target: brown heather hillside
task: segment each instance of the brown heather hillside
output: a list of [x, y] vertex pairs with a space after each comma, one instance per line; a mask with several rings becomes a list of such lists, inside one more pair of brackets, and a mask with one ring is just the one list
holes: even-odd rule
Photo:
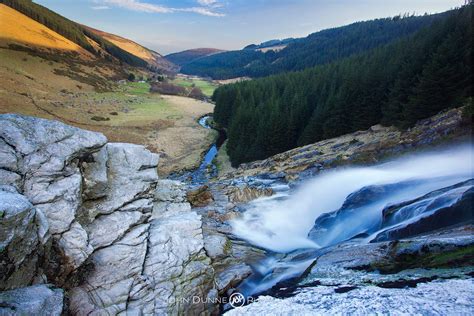
[[72, 52], [87, 60], [95, 59], [93, 55], [78, 45], [68, 39], [21, 13], [3, 4], [0, 4], [0, 47], [7, 48], [11, 45], [20, 45], [34, 49], [50, 52], [58, 50], [65, 52]]
[[105, 39], [124, 50], [146, 61], [150, 66], [158, 68], [167, 71], [172, 72], [176, 71], [178, 67], [171, 62], [165, 59], [162, 55], [139, 44], [133, 41], [119, 36], [85, 26], [89, 30]]
[[[27, 109], [31, 106], [31, 99], [42, 99], [36, 97], [46, 95], [50, 93], [57, 94], [61, 91], [83, 91], [106, 90], [111, 88], [110, 78], [123, 77], [127, 74], [114, 64], [100, 59], [81, 47], [53, 30], [4, 4], [0, 4], [0, 106], [0, 111], [13, 110], [18, 108]], [[25, 97], [28, 93], [31, 98]]]

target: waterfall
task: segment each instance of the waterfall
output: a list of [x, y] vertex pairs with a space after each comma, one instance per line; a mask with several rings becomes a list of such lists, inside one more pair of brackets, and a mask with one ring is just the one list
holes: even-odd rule
[[[286, 197], [279, 195], [255, 201], [249, 205], [242, 217], [232, 222], [233, 234], [253, 244], [273, 251], [286, 253], [296, 249], [307, 248], [317, 248], [337, 243], [353, 236], [359, 232], [365, 232], [381, 220], [383, 207], [416, 198], [435, 190], [458, 183], [473, 177], [473, 169], [474, 147], [470, 144], [424, 153], [413, 154], [371, 167], [351, 167], [325, 171], [314, 178], [301, 184], [297, 190]], [[316, 219], [323, 214], [340, 209], [351, 194], [366, 187], [402, 183], [406, 184], [379, 199], [371, 200], [356, 209], [349, 217], [331, 226], [321, 239], [308, 239], [308, 233], [313, 227]]]

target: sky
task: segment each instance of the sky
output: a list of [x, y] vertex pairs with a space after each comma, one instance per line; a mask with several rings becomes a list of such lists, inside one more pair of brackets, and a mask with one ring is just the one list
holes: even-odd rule
[[131, 39], [162, 54], [166, 54], [193, 48], [208, 47], [229, 50], [240, 49], [249, 44], [291, 37], [304, 37], [312, 33], [323, 29], [345, 25], [355, 22], [410, 13], [420, 14], [441, 12], [464, 4], [465, 0], [35, 0], [35, 2], [45, 6], [72, 20], [95, 28]]

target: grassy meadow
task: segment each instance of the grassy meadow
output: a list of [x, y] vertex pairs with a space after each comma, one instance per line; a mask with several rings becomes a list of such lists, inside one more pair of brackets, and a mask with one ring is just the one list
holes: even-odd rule
[[214, 90], [219, 86], [211, 81], [210, 81], [202, 79], [198, 79], [186, 77], [176, 77], [175, 79], [170, 82], [173, 83], [173, 84], [187, 88], [197, 87], [200, 88], [204, 95], [208, 97], [212, 97]]

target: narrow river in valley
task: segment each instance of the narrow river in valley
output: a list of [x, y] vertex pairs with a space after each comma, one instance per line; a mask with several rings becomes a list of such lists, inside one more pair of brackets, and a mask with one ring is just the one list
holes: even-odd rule
[[[216, 156], [218, 152], [217, 142], [213, 144], [204, 157], [198, 170], [206, 168], [207, 166], [211, 164], [213, 160]], [[208, 120], [213, 116], [207, 115], [199, 119], [199, 124], [203, 127], [207, 129], [212, 129], [212, 127], [208, 124]]]
[[219, 149], [226, 140], [226, 134], [224, 130], [219, 130], [212, 127], [209, 123], [209, 119], [212, 119], [212, 115], [208, 114], [200, 118], [198, 122], [203, 128], [210, 129], [215, 129], [219, 134], [216, 140], [209, 149], [203, 157], [201, 163], [198, 168], [194, 170], [175, 177], [176, 178], [182, 181], [190, 182], [194, 184], [203, 184], [209, 181], [209, 178], [215, 176], [217, 172], [216, 166], [213, 163], [213, 161], [217, 155]]

